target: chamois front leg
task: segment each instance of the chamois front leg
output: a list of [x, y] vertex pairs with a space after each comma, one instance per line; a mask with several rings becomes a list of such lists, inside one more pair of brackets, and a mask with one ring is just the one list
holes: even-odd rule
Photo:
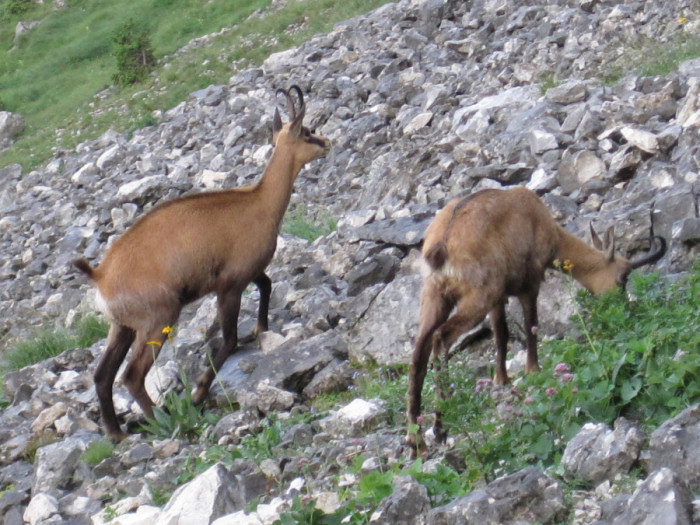
[[523, 310], [524, 322], [526, 332], [527, 354], [526, 368], [525, 369], [526, 373], [538, 372], [540, 369], [538, 362], [537, 343], [537, 328], [538, 324], [537, 305], [537, 301], [538, 291], [536, 290], [530, 293], [518, 297]]
[[494, 381], [495, 385], [506, 385], [509, 381], [506, 368], [507, 345], [509, 336], [506, 319], [505, 308], [505, 302], [502, 301], [490, 311], [489, 316], [493, 331], [496, 345], [496, 369]]
[[264, 273], [262, 273], [253, 281], [258, 288], [260, 295], [259, 309], [257, 323], [253, 331], [253, 335], [256, 336], [268, 330], [268, 312], [272, 286], [271, 283], [271, 279]]
[[216, 374], [228, 357], [234, 353], [237, 347], [237, 325], [240, 309], [242, 289], [232, 287], [227, 290], [218, 294], [218, 313], [223, 335], [224, 343], [215, 353], [205, 372], [198, 377], [197, 382], [197, 388], [192, 397], [194, 403], [199, 404], [203, 402], [207, 395]]
[[421, 408], [422, 390], [431, 354], [433, 350], [432, 340], [435, 330], [446, 320], [449, 310], [448, 306], [437, 292], [426, 286], [423, 292], [421, 300], [420, 328], [412, 356], [409, 374], [408, 401], [407, 413], [408, 423], [406, 442], [410, 449], [410, 454], [414, 459], [417, 454], [425, 452], [425, 446], [422, 439], [420, 427], [418, 424]]
[[[446, 375], [447, 370], [442, 370], [441, 361], [446, 362], [447, 353], [449, 349], [457, 340], [463, 334], [474, 328], [486, 315], [488, 311], [487, 305], [493, 301], [484, 301], [483, 291], [475, 290], [462, 297], [457, 304], [456, 311], [436, 332], [433, 337], [436, 355], [436, 369], [435, 374], [436, 396], [439, 401], [444, 401], [447, 397], [447, 388], [449, 381]], [[439, 405], [435, 415], [434, 430], [437, 443], [445, 443], [447, 433], [442, 424], [442, 415]]]
[[177, 314], [167, 321], [157, 322], [149, 329], [137, 332], [136, 338], [129, 363], [123, 375], [123, 380], [132, 396], [140, 406], [146, 417], [150, 418], [154, 417], [153, 409], [154, 403], [145, 388], [145, 379], [160, 352], [163, 344], [169, 335], [163, 329], [173, 324], [177, 318]]
[[125, 438], [126, 434], [120, 427], [115, 411], [113, 401], [113, 384], [118, 370], [136, 336], [135, 331], [131, 328], [113, 323], [110, 328], [107, 346], [100, 362], [94, 374], [94, 380], [106, 434], [111, 441], [118, 442]]

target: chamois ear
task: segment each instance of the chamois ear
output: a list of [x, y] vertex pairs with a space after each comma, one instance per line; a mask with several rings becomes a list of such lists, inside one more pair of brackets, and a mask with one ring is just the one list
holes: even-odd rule
[[278, 109], [276, 107], [273, 120], [273, 141], [277, 134], [281, 130], [283, 125], [282, 122], [280, 114]]
[[298, 110], [297, 114], [295, 118], [290, 125], [290, 134], [293, 136], [298, 137], [301, 133], [302, 128], [302, 124], [305, 113], [305, 105], [302, 104]]
[[591, 235], [592, 243], [595, 248], [600, 251], [603, 251], [603, 244], [600, 238], [596, 232], [593, 227], [592, 222], [590, 222], [589, 225]]
[[604, 248], [605, 256], [607, 261], [611, 262], [615, 260], [615, 245], [614, 230], [614, 226], [610, 226], [606, 232], [604, 238]]

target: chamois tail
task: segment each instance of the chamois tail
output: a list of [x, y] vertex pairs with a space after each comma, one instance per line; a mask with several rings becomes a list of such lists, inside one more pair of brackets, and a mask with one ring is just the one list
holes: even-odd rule
[[80, 258], [72, 261], [71, 260], [71, 264], [91, 279], [94, 279], [94, 271], [88, 261], [84, 258]]
[[441, 240], [430, 247], [424, 254], [424, 258], [431, 268], [433, 270], [439, 270], [445, 263], [447, 259], [447, 247], [445, 241]]

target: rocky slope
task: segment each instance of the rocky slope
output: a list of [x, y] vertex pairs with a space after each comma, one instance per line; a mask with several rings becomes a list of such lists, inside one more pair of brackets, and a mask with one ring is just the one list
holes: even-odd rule
[[[210, 86], [159, 117], [160, 123], [127, 137], [113, 132], [59, 155], [44, 168], [25, 174], [18, 165], [0, 169], [0, 331], [19, 338], [33, 326], [69, 322], [92, 308], [90, 288], [66, 263], [81, 254], [98, 261], [110, 242], [153, 205], [191, 191], [249, 184], [260, 174], [267, 160], [275, 90], [297, 82], [307, 94], [307, 123], [333, 142], [332, 155], [306, 168], [297, 181], [291, 207], [313, 219], [338, 218], [337, 231], [312, 243], [283, 234], [270, 270], [274, 285], [271, 309], [272, 332], [227, 363], [212, 397], [225, 406], [232, 394], [244, 409], [226, 417], [216, 426], [216, 441], [231, 446], [262, 423], [254, 414], [294, 410], [319, 392], [346, 387], [353, 378], [349, 360], [406, 363], [416, 329], [420, 280], [414, 265], [422, 233], [434, 212], [451, 197], [483, 188], [523, 184], [539, 192], [558, 220], [582, 238], [591, 220], [598, 231], [615, 224], [618, 243], [626, 257], [646, 249], [650, 233], [668, 238], [670, 251], [657, 265], [667, 273], [683, 272], [697, 256], [700, 233], [700, 59], [690, 60], [665, 76], [640, 77], [630, 73], [610, 86], [595, 79], [610, 67], [630, 60], [628, 52], [642, 41], [671, 46], [679, 37], [698, 33], [700, 5], [695, 0], [602, 2], [583, 0], [541, 2], [403, 0], [341, 24], [300, 47], [270, 57], [261, 68], [247, 69], [222, 86]], [[213, 467], [171, 498], [163, 510], [153, 508], [150, 487], [167, 486], [205, 446], [170, 440], [152, 444], [137, 435], [122, 446], [119, 456], [92, 469], [79, 459], [87, 444], [98, 438], [97, 406], [90, 377], [101, 343], [6, 376], [5, 389], [13, 404], [2, 412], [0, 487], [14, 484], [0, 499], [0, 512], [8, 523], [19, 523], [23, 514], [30, 523], [100, 522], [107, 507], [118, 514], [141, 508], [118, 523], [183, 523], [194, 498], [206, 514], [190, 518], [225, 523], [270, 523], [294, 494], [327, 495], [337, 459], [368, 450], [379, 463], [402, 458], [401, 429], [388, 425], [377, 403], [351, 407], [322, 423], [298, 427], [285, 441], [276, 465], [258, 466], [248, 461]], [[670, 427], [644, 450], [651, 466], [649, 479], [625, 500], [592, 493], [573, 503], [564, 500], [556, 479], [535, 469], [518, 472], [452, 503], [429, 510], [425, 489], [409, 478], [398, 484], [373, 519], [378, 523], [471, 523], [475, 516], [486, 522], [554, 522], [569, 514], [581, 522], [642, 523], [637, 508], [655, 509], [678, 524], [692, 521], [691, 491], [697, 491], [698, 467], [678, 459], [696, 444], [691, 440], [669, 452], [678, 425]], [[190, 375], [203, 365], [202, 334], [214, 319], [214, 304], [209, 298], [189, 309], [150, 378], [152, 389], [178, 383], [178, 365]], [[570, 452], [590, 451], [604, 458], [594, 478], [599, 485], [630, 466], [628, 461], [606, 463], [608, 457], [638, 457], [642, 440], [627, 432], [597, 428]], [[555, 275], [541, 297], [542, 331], [555, 334], [566, 328], [572, 307]], [[51, 430], [61, 440], [40, 449], [32, 465], [22, 459], [39, 434]], [[252, 327], [256, 296], [246, 296], [240, 323], [243, 334]], [[234, 514], [256, 497], [263, 498], [255, 518]], [[697, 411], [689, 412], [681, 426], [698, 439]], [[116, 388], [118, 411], [131, 412], [129, 396]], [[575, 465], [592, 464], [588, 458], [572, 461], [573, 478], [591, 481]], [[675, 495], [670, 510], [654, 498], [670, 490]], [[546, 90], [542, 79], [558, 79]]]

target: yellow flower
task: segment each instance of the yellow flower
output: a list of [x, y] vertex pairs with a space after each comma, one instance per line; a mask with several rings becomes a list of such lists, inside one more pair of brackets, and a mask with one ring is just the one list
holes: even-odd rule
[[152, 340], [154, 341], [149, 341], [145, 344], [149, 345], [162, 346], [162, 343], [158, 341]]
[[682, 24], [686, 22], [687, 21], [687, 17], [681, 17], [677, 19], [678, 23]]
[[567, 272], [571, 271], [574, 267], [574, 264], [569, 260], [565, 260], [563, 266], [562, 265], [563, 270]]
[[561, 266], [561, 261], [558, 259], [554, 259], [552, 262], [553, 266], [556, 268], [560, 268]]
[[169, 326], [167, 326], [162, 329], [162, 333], [167, 335], [171, 334], [174, 330], [173, 327]]

